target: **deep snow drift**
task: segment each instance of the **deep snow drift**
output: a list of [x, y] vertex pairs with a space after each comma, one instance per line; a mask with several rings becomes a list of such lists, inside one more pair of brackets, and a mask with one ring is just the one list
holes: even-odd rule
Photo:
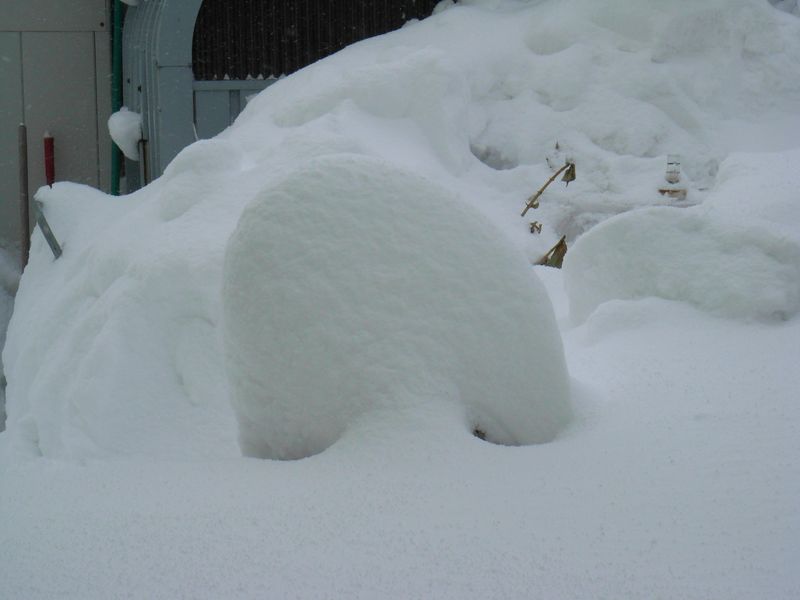
[[[800, 595], [795, 559], [800, 553], [800, 436], [798, 323], [800, 18], [765, 1], [471, 0], [390, 34], [362, 42], [278, 82], [254, 98], [231, 129], [183, 150], [159, 180], [130, 196], [115, 199], [83, 186], [62, 183], [38, 193], [65, 253], [55, 262], [37, 231], [3, 354], [8, 382], [8, 430], [0, 436], [0, 579], [17, 597], [333, 597], [572, 598], [576, 597], [793, 598]], [[550, 442], [516, 448], [486, 443], [471, 434], [498, 401], [497, 425], [512, 417], [525, 433], [550, 409], [563, 424], [560, 375], [538, 373], [541, 356], [515, 356], [515, 338], [531, 348], [527, 322], [553, 319], [538, 303], [537, 275], [552, 298], [571, 378], [573, 421]], [[451, 257], [437, 284], [461, 274], [468, 311], [486, 311], [488, 323], [451, 322], [427, 276], [414, 269], [392, 307], [376, 302], [367, 282], [401, 273], [402, 247], [375, 241], [392, 233], [391, 214], [415, 251]], [[321, 403], [295, 394], [337, 385], [367, 392], [365, 405], [335, 393], [319, 444], [296, 451], [285, 438], [275, 455], [319, 454], [293, 463], [242, 458], [236, 421], [251, 408], [275, 401], [287, 423], [274, 423], [274, 411], [255, 412], [261, 445], [318, 420]], [[397, 332], [437, 342], [433, 353], [402, 340], [364, 355], [354, 308], [376, 312], [387, 341]], [[519, 219], [525, 200], [568, 158], [577, 164], [577, 181], [548, 187], [538, 209]], [[425, 370], [424, 391], [459, 401], [373, 403], [377, 392], [418, 391], [417, 368]], [[667, 154], [680, 154], [685, 202], [660, 196]], [[518, 264], [536, 260], [564, 234], [570, 246], [563, 272]], [[331, 228], [341, 228], [360, 271], [352, 274], [328, 254]], [[316, 175], [350, 162], [353, 170], [326, 193], [308, 190]], [[521, 317], [520, 298], [492, 297], [495, 276], [506, 289], [531, 288], [531, 313]], [[302, 379], [303, 366], [319, 358], [343, 365], [341, 383], [325, 368]], [[400, 174], [372, 207], [364, 195], [386, 173]], [[516, 413], [513, 392], [530, 384], [530, 414]], [[431, 194], [429, 205], [392, 187], [400, 180]], [[536, 341], [551, 359], [562, 351], [555, 333]], [[478, 237], [446, 244], [448, 228], [464, 226]], [[476, 373], [464, 358], [499, 352]], [[294, 322], [317, 311], [306, 341]], [[279, 212], [270, 207], [275, 190], [285, 195]], [[447, 216], [434, 210], [440, 197], [449, 197]], [[283, 349], [310, 354], [294, 363]], [[468, 337], [486, 332], [486, 348]], [[530, 234], [533, 219], [543, 224], [542, 234]], [[260, 336], [268, 327], [287, 340]], [[362, 215], [376, 230], [362, 231]], [[250, 298], [235, 304], [237, 289]]]
[[489, 222], [445, 190], [431, 182], [376, 160], [354, 155], [339, 155], [316, 160], [255, 197], [244, 211], [228, 246], [223, 276], [224, 332], [233, 404], [239, 417], [242, 447], [246, 455], [264, 458], [299, 458], [320, 452], [336, 441], [353, 421], [368, 411], [438, 402], [455, 403], [463, 410], [461, 420], [492, 442], [514, 445], [551, 441], [568, 420], [568, 383], [561, 342], [548, 296], [522, 257]]

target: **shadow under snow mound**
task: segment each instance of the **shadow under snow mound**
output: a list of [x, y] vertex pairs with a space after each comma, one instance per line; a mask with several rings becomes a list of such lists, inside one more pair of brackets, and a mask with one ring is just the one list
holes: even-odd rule
[[599, 305], [610, 300], [655, 297], [686, 302], [721, 316], [762, 319], [788, 319], [800, 311], [800, 246], [789, 238], [762, 227], [736, 224], [704, 214], [698, 209], [659, 207], [630, 212], [608, 220], [583, 235], [570, 250], [564, 263], [565, 283], [569, 295], [571, 316], [578, 322], [584, 321]]
[[450, 402], [463, 409], [461, 427], [476, 427], [492, 442], [514, 445], [549, 442], [570, 419], [568, 381], [561, 340], [545, 290], [525, 261], [484, 219], [434, 183], [369, 157], [341, 154], [316, 160], [255, 197], [245, 210], [227, 247], [223, 278], [224, 342], [233, 403], [239, 422], [243, 454], [263, 458], [295, 459], [319, 453], [338, 440], [354, 421], [369, 411], [421, 408], [432, 402]]

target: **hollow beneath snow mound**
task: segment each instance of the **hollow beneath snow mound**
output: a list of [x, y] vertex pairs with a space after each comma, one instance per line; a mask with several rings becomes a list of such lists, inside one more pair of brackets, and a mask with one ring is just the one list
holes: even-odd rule
[[569, 420], [568, 381], [561, 341], [546, 292], [525, 261], [487, 222], [438, 185], [375, 159], [350, 154], [318, 159], [257, 195], [244, 211], [227, 248], [223, 277], [224, 343], [232, 400], [240, 425], [240, 442], [245, 455], [266, 458], [295, 459], [319, 453], [334, 443], [357, 418], [370, 410], [407, 409], [433, 402], [451, 402], [463, 408], [463, 427], [477, 427], [492, 442], [515, 445], [550, 441]]

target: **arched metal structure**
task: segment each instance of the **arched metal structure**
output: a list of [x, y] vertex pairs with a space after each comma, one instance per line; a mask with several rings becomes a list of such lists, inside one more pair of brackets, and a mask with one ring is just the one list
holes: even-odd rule
[[351, 43], [400, 27], [406, 20], [429, 16], [438, 0], [263, 0], [155, 0], [140, 0], [139, 5], [127, 7], [123, 34], [123, 99], [126, 106], [142, 115], [144, 140], [140, 165], [126, 161], [128, 190], [133, 190], [160, 175], [168, 164], [183, 148], [199, 138], [212, 137], [228, 126], [243, 108], [248, 98], [275, 81], [278, 76], [288, 74]]
[[[124, 104], [142, 115], [145, 156], [141, 157], [149, 172], [148, 180], [158, 176], [181, 149], [194, 141], [192, 74], [192, 43], [195, 21], [203, 0], [145, 0], [137, 6], [129, 7], [126, 16], [123, 35], [124, 56], [123, 69]], [[138, 175], [141, 171], [135, 163], [127, 162], [128, 187], [132, 189], [144, 184]]]

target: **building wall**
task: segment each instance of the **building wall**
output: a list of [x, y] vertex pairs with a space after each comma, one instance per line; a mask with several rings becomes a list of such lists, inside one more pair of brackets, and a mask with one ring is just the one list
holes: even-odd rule
[[42, 138], [47, 130], [55, 139], [56, 179], [74, 181], [107, 190], [109, 186], [111, 144], [106, 124], [110, 111], [111, 50], [107, 0], [1, 0], [0, 5], [0, 157], [0, 247], [19, 244], [19, 169], [17, 132], [19, 123], [25, 122], [28, 128], [29, 188], [32, 194], [45, 183]]

